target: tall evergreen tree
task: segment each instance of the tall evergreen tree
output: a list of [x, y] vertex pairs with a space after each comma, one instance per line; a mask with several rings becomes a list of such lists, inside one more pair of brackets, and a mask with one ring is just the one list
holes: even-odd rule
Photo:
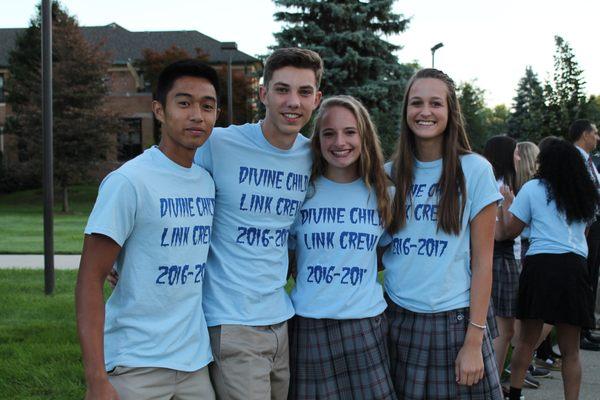
[[586, 101], [584, 93], [585, 82], [582, 76], [583, 72], [576, 61], [574, 53], [569, 43], [559, 36], [555, 36], [554, 73], [554, 78], [555, 104], [559, 110], [558, 116], [559, 120], [558, 128], [561, 134], [566, 133], [572, 121], [582, 116], [582, 108]]
[[[68, 187], [83, 180], [94, 168], [95, 163], [106, 157], [109, 146], [114, 145], [116, 134], [120, 127], [117, 119], [106, 111], [103, 102], [107, 89], [105, 85], [109, 57], [83, 38], [75, 18], [67, 14], [58, 1], [53, 1], [52, 8], [53, 34], [53, 70], [54, 154], [55, 181], [63, 191], [63, 211], [69, 211]], [[29, 171], [36, 181], [41, 181], [42, 161], [41, 85], [41, 8], [39, 5], [37, 16], [32, 19], [29, 27], [16, 39], [16, 45], [9, 57], [8, 101], [14, 113], [7, 119], [6, 133], [16, 135], [18, 142], [20, 164], [17, 168]]]
[[513, 110], [508, 121], [508, 134], [518, 140], [529, 140], [537, 143], [542, 136], [543, 132], [544, 115], [546, 108], [544, 97], [544, 90], [537, 76], [530, 66], [527, 66], [524, 75], [519, 82], [516, 95], [513, 100]]
[[277, 41], [276, 47], [304, 47], [318, 52], [324, 60], [325, 70], [322, 83], [322, 90], [325, 96], [340, 94], [347, 94], [359, 98], [371, 112], [379, 130], [386, 154], [390, 154], [397, 135], [401, 113], [402, 96], [408, 79], [417, 67], [413, 64], [400, 64], [394, 53], [399, 47], [384, 40], [382, 36], [401, 33], [407, 29], [409, 20], [402, 15], [391, 12], [393, 0], [350, 1], [346, 0], [273, 0], [277, 6], [284, 7], [285, 11], [275, 12], [275, 20], [284, 23], [282, 31], [274, 34]]
[[484, 91], [471, 82], [463, 82], [458, 87], [458, 98], [465, 122], [465, 126], [472, 148], [477, 151], [481, 151], [490, 135], [486, 128]]

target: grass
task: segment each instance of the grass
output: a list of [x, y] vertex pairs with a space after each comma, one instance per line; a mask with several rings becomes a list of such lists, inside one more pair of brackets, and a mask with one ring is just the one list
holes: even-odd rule
[[[41, 189], [35, 189], [0, 196], [0, 254], [43, 254], [43, 194]], [[54, 216], [54, 240], [55, 252], [59, 254], [77, 254], [81, 252], [83, 240], [83, 231], [97, 194], [97, 185], [81, 185], [71, 188], [69, 192], [71, 212], [67, 214], [61, 212], [61, 203], [60, 198], [55, 199]]]
[[77, 271], [56, 271], [56, 280], [55, 293], [50, 296], [44, 295], [44, 283], [43, 270], [21, 270], [9, 269], [0, 271], [0, 378], [0, 399], [20, 399], [24, 400], [43, 399], [82, 399], [85, 392], [81, 355], [76, 332], [74, 301], [74, 289]]

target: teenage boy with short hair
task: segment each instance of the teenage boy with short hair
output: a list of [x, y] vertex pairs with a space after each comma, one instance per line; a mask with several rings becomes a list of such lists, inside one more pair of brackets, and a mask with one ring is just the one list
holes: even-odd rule
[[[218, 77], [214, 69], [196, 60], [183, 60], [167, 66], [159, 76], [153, 111], [162, 126], [162, 138], [158, 147], [152, 147], [107, 176], [101, 184], [97, 200], [86, 227], [83, 251], [76, 288], [77, 319], [87, 386], [86, 399], [144, 399], [213, 400], [214, 396], [207, 367], [212, 358], [202, 302], [202, 291], [214, 209], [214, 183], [208, 172], [193, 163], [194, 154], [210, 135], [218, 115], [217, 101]], [[119, 276], [119, 283], [107, 302], [105, 311], [103, 300], [103, 282], [115, 263]]]
[[216, 188], [216, 201], [213, 234], [205, 279], [204, 303], [214, 360], [210, 367], [211, 378], [218, 398], [226, 400], [234, 399], [255, 400], [287, 398], [289, 379], [289, 359], [287, 321], [294, 313], [291, 302], [284, 289], [288, 268], [287, 239], [289, 229], [306, 195], [311, 166], [311, 155], [308, 142], [299, 132], [309, 121], [321, 98], [319, 88], [323, 67], [322, 61], [317, 53], [306, 49], [288, 48], [277, 50], [266, 60], [260, 98], [266, 109], [265, 119], [257, 123], [216, 129], [209, 141], [197, 152], [195, 161], [212, 173]]

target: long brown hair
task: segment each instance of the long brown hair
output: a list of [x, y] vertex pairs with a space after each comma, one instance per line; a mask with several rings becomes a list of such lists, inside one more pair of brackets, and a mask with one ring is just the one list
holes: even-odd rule
[[313, 161], [310, 181], [314, 182], [317, 178], [324, 175], [328, 165], [321, 152], [320, 131], [324, 116], [329, 109], [336, 106], [345, 108], [353, 114], [357, 121], [357, 126], [361, 141], [361, 153], [358, 161], [359, 165], [359, 174], [368, 189], [373, 189], [377, 199], [377, 206], [382, 225], [386, 227], [391, 223], [392, 217], [391, 207], [387, 189], [388, 182], [383, 166], [384, 158], [377, 132], [368, 112], [361, 102], [352, 96], [342, 95], [327, 98], [322, 103], [316, 116], [313, 132], [311, 138], [311, 145]]
[[439, 181], [438, 202], [438, 219], [437, 228], [449, 234], [459, 234], [461, 227], [461, 222], [466, 202], [466, 191], [465, 180], [460, 161], [459, 156], [470, 153], [471, 149], [464, 127], [464, 122], [457, 97], [455, 84], [449, 76], [437, 69], [421, 69], [410, 80], [404, 95], [402, 118], [399, 140], [393, 156], [393, 163], [391, 176], [396, 188], [393, 204], [393, 220], [389, 227], [390, 232], [395, 232], [406, 225], [406, 209], [414, 179], [414, 166], [417, 153], [415, 135], [408, 126], [407, 117], [408, 100], [411, 88], [417, 79], [432, 78], [442, 81], [446, 86], [447, 91], [448, 119], [446, 128], [443, 134], [442, 149], [442, 173]]

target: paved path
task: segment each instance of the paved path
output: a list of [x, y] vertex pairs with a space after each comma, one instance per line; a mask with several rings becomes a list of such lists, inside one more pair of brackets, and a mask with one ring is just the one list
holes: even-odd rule
[[[584, 351], [580, 351], [583, 369], [581, 390], [579, 400], [600, 400], [600, 352]], [[541, 385], [538, 389], [524, 389], [525, 400], [556, 400], [564, 398], [563, 393], [562, 378], [560, 372], [553, 372], [550, 377], [540, 379]]]
[[[600, 400], [600, 352], [581, 351], [581, 355], [583, 367], [583, 372], [582, 385], [580, 397], [581, 400]], [[557, 400], [563, 398], [562, 380], [560, 372], [553, 372], [550, 377], [541, 379], [542, 385], [537, 389], [525, 389], [524, 393], [526, 400]], [[44, 259], [42, 255], [0, 255], [0, 268], [12, 268], [39, 269], [43, 268], [44, 263]], [[80, 261], [80, 255], [55, 255], [55, 269], [77, 269]]]
[[[40, 269], [44, 267], [44, 255], [0, 255], [0, 268]], [[55, 255], [54, 259], [55, 269], [77, 269], [80, 261], [80, 255]]]

